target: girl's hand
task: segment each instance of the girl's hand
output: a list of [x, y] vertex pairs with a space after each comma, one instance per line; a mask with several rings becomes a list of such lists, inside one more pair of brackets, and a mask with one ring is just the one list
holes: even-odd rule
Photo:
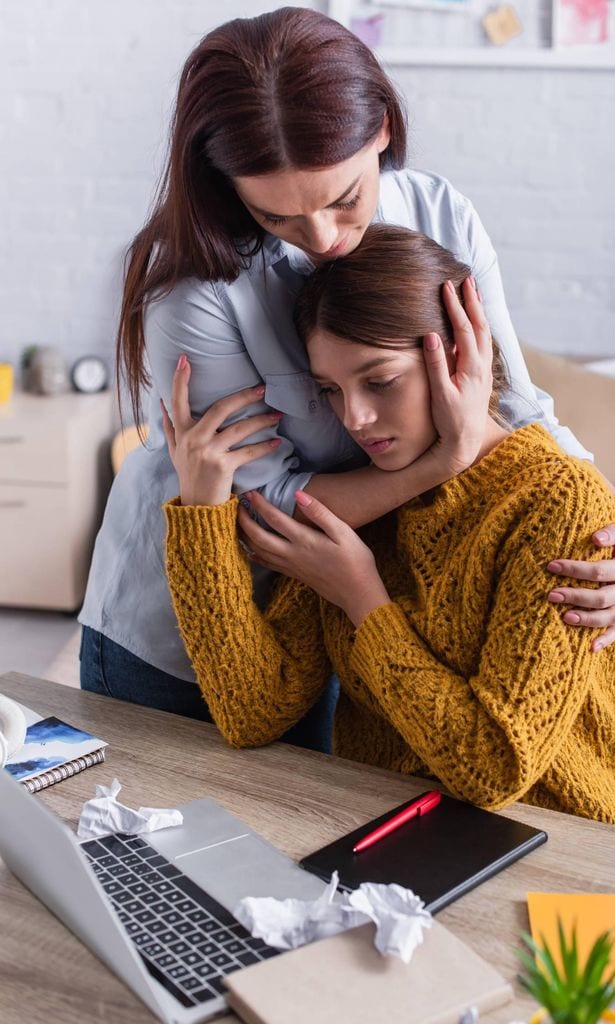
[[451, 282], [446, 282], [443, 288], [443, 298], [453, 329], [456, 348], [454, 374], [450, 374], [442, 341], [437, 334], [426, 334], [423, 347], [425, 364], [430, 383], [432, 419], [439, 436], [433, 451], [450, 469], [450, 476], [460, 473], [473, 463], [478, 454], [484, 435], [492, 389], [492, 342], [490, 329], [473, 278], [468, 278], [463, 282], [462, 291], [465, 305], [464, 309]]
[[191, 370], [186, 355], [179, 358], [172, 385], [172, 421], [162, 401], [163, 427], [171, 459], [179, 478], [182, 505], [216, 505], [225, 503], [230, 498], [234, 472], [240, 467], [269, 453], [282, 442], [279, 438], [236, 447], [249, 437], [279, 421], [282, 413], [265, 413], [241, 420], [226, 427], [221, 427], [229, 416], [262, 399], [266, 388], [262, 385], [243, 390], [216, 401], [198, 421], [193, 420], [189, 408], [188, 385]]
[[[548, 600], [554, 604], [565, 603], [572, 605], [562, 616], [564, 622], [570, 625], [594, 628], [606, 627], [605, 632], [592, 643], [592, 651], [598, 651], [615, 642], [615, 559], [609, 559], [596, 562], [589, 562], [558, 559], [547, 566], [548, 570], [558, 575], [596, 582], [600, 584], [598, 588], [592, 589], [569, 587], [559, 587], [549, 593]], [[602, 548], [615, 546], [615, 524], [610, 524], [593, 534], [592, 539], [596, 547]]]
[[322, 504], [303, 491], [296, 491], [296, 500], [303, 514], [314, 526], [300, 523], [275, 507], [257, 492], [246, 492], [254, 509], [276, 533], [270, 533], [255, 522], [242, 507], [239, 512], [239, 524], [251, 550], [251, 559], [268, 568], [303, 582], [325, 599], [343, 609], [356, 627], [375, 608], [388, 603], [390, 599], [378, 572], [372, 552], [360, 539], [356, 533]]

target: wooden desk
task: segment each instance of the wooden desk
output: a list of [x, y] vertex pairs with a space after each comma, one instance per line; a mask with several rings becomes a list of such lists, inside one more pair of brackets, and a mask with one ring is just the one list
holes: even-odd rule
[[[230, 749], [212, 726], [12, 673], [0, 677], [0, 692], [20, 700], [42, 714], [53, 714], [108, 740], [107, 761], [55, 786], [40, 795], [54, 811], [75, 827], [82, 803], [93, 795], [95, 784], [118, 778], [123, 785], [122, 798], [128, 805], [173, 806], [200, 797], [213, 798], [295, 859], [408, 799], [426, 787], [421, 780], [278, 744], [256, 750], [238, 751]], [[0, 1018], [3, 1024], [144, 1024], [154, 1019], [138, 999], [17, 881], [0, 861]], [[438, 919], [512, 980], [517, 972], [516, 950], [521, 931], [528, 928], [525, 897], [528, 890], [595, 892], [611, 890], [615, 887], [615, 827], [518, 804], [506, 811], [509, 816], [548, 831], [549, 842], [441, 912]], [[480, 1020], [494, 1024], [529, 1019], [533, 1005], [515, 982], [516, 1002]], [[228, 1023], [237, 1019], [230, 1013], [222, 1019]]]

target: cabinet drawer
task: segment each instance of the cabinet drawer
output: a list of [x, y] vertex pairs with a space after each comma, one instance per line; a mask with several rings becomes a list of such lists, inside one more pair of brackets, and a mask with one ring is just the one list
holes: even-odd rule
[[0, 422], [0, 481], [65, 483], [68, 478], [68, 461], [64, 425], [54, 423], [51, 429], [49, 425], [23, 422], [13, 422], [9, 421]]
[[71, 527], [68, 489], [62, 486], [54, 487], [14, 486], [0, 485], [0, 604], [31, 607], [73, 609], [78, 605], [82, 597], [76, 585], [71, 536]]
[[97, 395], [84, 395], [69, 393], [51, 397], [26, 394], [17, 392], [9, 403], [0, 406], [0, 483], [64, 483], [75, 483], [81, 474], [81, 465], [94, 458], [101, 443], [111, 437], [112, 396], [110, 392], [103, 392]]

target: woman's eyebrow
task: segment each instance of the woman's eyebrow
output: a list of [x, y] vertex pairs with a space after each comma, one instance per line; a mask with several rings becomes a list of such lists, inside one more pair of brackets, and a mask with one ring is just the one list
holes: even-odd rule
[[[344, 200], [360, 181], [361, 175], [359, 175], [342, 194], [324, 208], [328, 209], [335, 206]], [[252, 207], [262, 216], [274, 219], [290, 219], [295, 216], [301, 216], [299, 215], [289, 215], [277, 214], [263, 210], [256, 206]]]
[[[384, 357], [380, 357], [363, 364], [354, 372], [353, 376], [359, 376], [379, 366], [386, 365], [394, 361], [395, 356]], [[321, 383], [327, 382], [328, 378], [318, 375], [317, 373], [311, 372], [311, 376], [316, 382]]]

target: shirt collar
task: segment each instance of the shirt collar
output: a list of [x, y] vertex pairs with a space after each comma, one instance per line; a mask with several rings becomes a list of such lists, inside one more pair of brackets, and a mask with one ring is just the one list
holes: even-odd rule
[[308, 275], [315, 269], [315, 265], [303, 250], [268, 233], [263, 238], [263, 251], [267, 265], [271, 266], [285, 258], [292, 270], [304, 276]]

